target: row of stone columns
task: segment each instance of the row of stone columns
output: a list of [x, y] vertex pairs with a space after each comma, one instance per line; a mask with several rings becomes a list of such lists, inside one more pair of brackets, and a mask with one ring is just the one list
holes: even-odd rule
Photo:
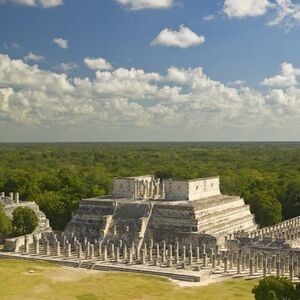
[[273, 226], [262, 228], [250, 233], [241, 231], [236, 232], [232, 235], [235, 237], [246, 237], [253, 238], [257, 237], [261, 238], [268, 237], [276, 239], [281, 239], [292, 240], [300, 238], [300, 217], [297, 217], [292, 219], [284, 221], [280, 223]]

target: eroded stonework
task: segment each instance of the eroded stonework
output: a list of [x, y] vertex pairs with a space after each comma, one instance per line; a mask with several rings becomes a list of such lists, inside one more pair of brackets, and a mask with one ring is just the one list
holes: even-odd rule
[[257, 227], [248, 205], [245, 205], [244, 200], [237, 196], [228, 196], [220, 194], [219, 177], [205, 178], [184, 181], [160, 180], [151, 175], [114, 179], [113, 184], [113, 192], [111, 196], [99, 197], [82, 200], [78, 209], [73, 215], [72, 219], [65, 229], [66, 236], [74, 235], [80, 239], [102, 240], [104, 244], [120, 240], [129, 245], [133, 243], [140, 249], [143, 244], [151, 239], [156, 243], [164, 242], [172, 244], [176, 242], [197, 246], [204, 243], [213, 245], [217, 243], [221, 245], [225, 242], [224, 236], [237, 231], [254, 231]]

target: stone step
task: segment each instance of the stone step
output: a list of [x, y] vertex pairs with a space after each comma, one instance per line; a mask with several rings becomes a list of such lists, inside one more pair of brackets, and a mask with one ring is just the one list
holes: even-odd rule
[[229, 209], [223, 211], [219, 211], [215, 213], [211, 213], [202, 217], [198, 218], [198, 226], [203, 225], [205, 226], [215, 222], [219, 222], [219, 220], [224, 218], [224, 216], [234, 215], [245, 210], [246, 207], [248, 214], [250, 214], [249, 206], [242, 205], [244, 206], [239, 206]]
[[[244, 229], [244, 228], [243, 224], [247, 223], [251, 224], [252, 221], [253, 223], [253, 215], [247, 215], [249, 216], [245, 216], [235, 219], [234, 219], [229, 222], [220, 222], [219, 224], [211, 226], [205, 230], [205, 233], [212, 234], [218, 234], [224, 232], [232, 232], [239, 229]], [[247, 225], [246, 228], [250, 225]]]

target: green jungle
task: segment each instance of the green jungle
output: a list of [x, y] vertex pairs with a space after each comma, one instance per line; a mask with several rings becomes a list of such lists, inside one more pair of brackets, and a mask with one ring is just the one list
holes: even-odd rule
[[259, 225], [266, 226], [300, 215], [300, 143], [273, 143], [268, 143], [80, 143], [38, 144], [0, 144], [0, 191], [9, 192], [19, 192], [22, 201], [36, 201], [49, 219], [53, 229], [62, 230], [70, 219], [73, 211], [77, 208], [81, 199], [96, 196], [106, 195], [111, 193], [113, 177], [118, 177], [153, 174], [161, 178], [188, 179], [220, 175], [222, 193], [230, 195], [240, 195], [250, 207]]

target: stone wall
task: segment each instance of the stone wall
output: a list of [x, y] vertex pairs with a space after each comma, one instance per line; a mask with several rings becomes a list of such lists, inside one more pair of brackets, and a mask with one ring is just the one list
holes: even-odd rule
[[164, 180], [165, 190], [165, 196], [166, 200], [176, 201], [179, 200], [197, 200], [218, 195], [220, 195], [219, 182], [219, 177], [208, 178], [191, 180], [186, 181], [168, 180]]

